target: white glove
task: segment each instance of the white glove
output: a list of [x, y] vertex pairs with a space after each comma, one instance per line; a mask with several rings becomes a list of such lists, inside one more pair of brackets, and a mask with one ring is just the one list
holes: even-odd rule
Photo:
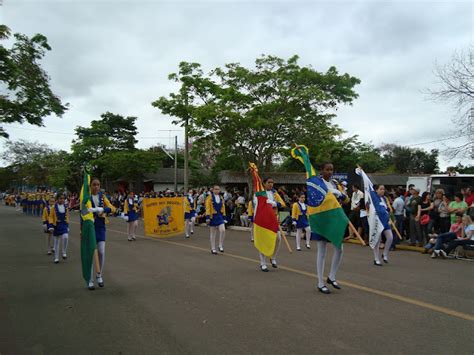
[[104, 212], [104, 208], [100, 207], [97, 207], [96, 210], [96, 212], [100, 214]]
[[224, 224], [227, 224], [229, 222], [226, 220], [224, 220]]
[[271, 200], [267, 200], [267, 203], [272, 205], [273, 208], [277, 207], [277, 203], [276, 202]]
[[342, 196], [342, 193], [338, 190], [334, 189], [331, 191], [337, 198], [338, 196], [338, 198]]
[[98, 211], [97, 210], [96, 208], [88, 208], [88, 212], [94, 213]]
[[291, 223], [295, 226], [298, 224], [296, 223], [298, 222], [294, 221]]
[[54, 231], [54, 227], [53, 229], [52, 227], [48, 229], [49, 232], [53, 232]]

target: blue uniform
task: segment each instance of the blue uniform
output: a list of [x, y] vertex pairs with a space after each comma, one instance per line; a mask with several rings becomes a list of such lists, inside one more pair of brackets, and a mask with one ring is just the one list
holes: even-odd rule
[[[96, 237], [96, 241], [98, 242], [105, 241], [106, 239], [106, 221], [105, 217], [101, 217], [98, 213], [94, 213], [94, 222]], [[111, 208], [107, 207], [105, 207], [104, 201], [104, 197], [102, 192], [99, 192], [98, 197], [98, 206], [95, 205], [94, 198], [91, 198], [91, 201], [92, 207], [97, 208], [95, 207], [100, 207], [104, 208], [104, 213], [109, 213], [111, 212]]]
[[56, 236], [60, 236], [69, 232], [67, 217], [67, 211], [65, 206], [64, 208], [64, 212], [62, 213], [59, 211], [58, 204], [55, 204], [54, 208], [55, 210], [56, 219], [55, 224], [53, 235]]
[[138, 205], [132, 198], [132, 203], [130, 203], [131, 198], [127, 198], [126, 202], [125, 200], [124, 206], [125, 212], [128, 217], [128, 222], [132, 222], [135, 221], [139, 219], [138, 209]]

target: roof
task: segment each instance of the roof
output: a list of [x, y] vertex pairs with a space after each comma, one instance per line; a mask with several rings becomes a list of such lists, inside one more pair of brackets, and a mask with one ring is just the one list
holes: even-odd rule
[[367, 174], [372, 182], [372, 183], [376, 185], [399, 186], [406, 186], [406, 185], [408, 181], [409, 175], [395, 174], [389, 174], [374, 173], [370, 174]]
[[[175, 169], [173, 168], [159, 168], [156, 173], [148, 173], [144, 175], [144, 182], [163, 183], [174, 183]], [[184, 169], [177, 169], [177, 184], [184, 184]]]
[[[274, 179], [275, 183], [279, 185], [284, 184], [302, 185], [306, 183], [306, 173], [292, 172], [267, 172], [260, 174], [262, 178], [270, 177]], [[374, 184], [380, 184], [392, 186], [396, 185], [405, 186], [408, 180], [409, 175], [395, 174], [384, 174], [374, 173], [368, 175]], [[250, 177], [246, 176], [244, 173], [225, 170], [219, 173], [219, 179], [221, 184], [246, 184]]]

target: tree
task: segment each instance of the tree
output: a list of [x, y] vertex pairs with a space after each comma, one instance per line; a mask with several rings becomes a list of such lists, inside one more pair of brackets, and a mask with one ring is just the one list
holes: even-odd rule
[[[361, 81], [347, 74], [339, 75], [335, 67], [330, 67], [326, 73], [318, 72], [310, 66], [302, 67], [298, 65], [298, 55], [285, 60], [274, 56], [262, 56], [255, 61], [256, 66], [252, 69], [246, 68], [237, 63], [226, 64], [224, 68], [215, 68], [208, 75], [204, 75], [198, 63], [180, 63], [180, 74], [172, 74], [171, 77], [178, 77], [187, 85], [183, 87], [188, 101], [176, 100], [178, 94], [170, 94], [169, 98], [161, 98], [153, 103], [164, 112], [174, 115], [184, 111], [193, 118], [190, 128], [191, 135], [212, 144], [218, 151], [235, 157], [244, 172], [251, 160], [264, 170], [271, 170], [276, 158], [280, 157], [292, 143], [304, 135], [318, 136], [320, 132], [333, 136], [343, 132], [332, 121], [338, 106], [342, 104], [350, 104], [357, 96], [353, 89]], [[183, 68], [187, 69], [183, 76]]]
[[458, 52], [453, 55], [450, 63], [443, 66], [436, 66], [435, 73], [440, 82], [439, 87], [428, 91], [432, 99], [436, 101], [449, 102], [456, 108], [457, 114], [453, 119], [455, 127], [454, 136], [465, 137], [464, 143], [453, 148], [447, 150], [448, 156], [452, 158], [459, 156], [474, 158], [474, 57], [474, 47], [470, 47], [467, 52]]
[[135, 150], [137, 129], [135, 125], [137, 117], [124, 117], [120, 115], [107, 112], [102, 114], [100, 120], [93, 120], [90, 127], [76, 127], [76, 133], [78, 138], [72, 142], [72, 159], [75, 167], [79, 172], [83, 166], [88, 165], [93, 166], [96, 174], [100, 177], [105, 168], [101, 165], [101, 158], [109, 152], [120, 151]]
[[421, 149], [400, 146], [393, 144], [386, 144], [379, 147], [388, 168], [393, 172], [406, 174], [430, 174], [437, 173], [439, 170], [438, 162], [439, 150], [434, 149], [429, 152]]
[[[15, 41], [10, 49], [0, 45], [0, 82], [6, 93], [0, 95], [0, 123], [26, 122], [35, 125], [42, 126], [43, 118], [51, 114], [62, 116], [67, 109], [67, 105], [62, 104], [60, 99], [51, 90], [48, 76], [38, 63], [51, 48], [44, 35], [37, 34], [30, 38], [22, 34], [14, 33]], [[10, 29], [4, 25], [0, 25], [0, 40], [7, 40], [11, 34]], [[0, 136], [8, 137], [7, 133], [0, 125]]]

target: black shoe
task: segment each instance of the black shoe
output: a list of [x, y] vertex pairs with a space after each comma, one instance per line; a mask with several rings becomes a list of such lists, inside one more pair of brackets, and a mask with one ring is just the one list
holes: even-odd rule
[[388, 260], [389, 259], [383, 258], [383, 262], [387, 264], [389, 263]]
[[217, 251], [215, 250], [211, 250], [211, 252], [213, 255], [217, 255]]
[[341, 287], [337, 284], [336, 280], [332, 281], [334, 280], [331, 280], [328, 276], [327, 281], [327, 283], [331, 285], [336, 289], [341, 289]]
[[220, 247], [218, 248], [219, 250], [219, 252], [224, 253], [224, 249]]
[[278, 268], [276, 261], [274, 261], [271, 259], [270, 259], [272, 267], [274, 268]]
[[301, 251], [301, 248], [298, 248], [295, 250], [300, 251]]
[[269, 270], [266, 266], [262, 266], [261, 264], [260, 268], [262, 272], [269, 272]]
[[383, 266], [381, 263], [374, 260], [374, 265], [377, 266]]
[[306, 245], [307, 250], [308, 249], [311, 249], [311, 246], [310, 245]]
[[318, 287], [319, 292], [323, 293], [324, 294], [329, 294], [332, 292], [325, 286], [321, 287], [322, 288]]
[[191, 231], [191, 235], [195, 234], [193, 233], [195, 232]]
[[189, 235], [185, 235], [185, 239], [187, 239], [191, 237]]

